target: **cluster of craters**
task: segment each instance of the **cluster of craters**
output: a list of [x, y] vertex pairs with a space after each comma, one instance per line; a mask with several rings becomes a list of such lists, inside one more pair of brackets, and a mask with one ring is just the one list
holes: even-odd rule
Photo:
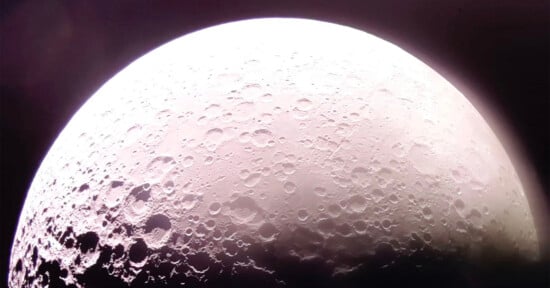
[[[425, 65], [395, 47], [360, 32], [345, 28], [334, 36], [364, 40], [340, 47], [339, 53], [324, 49], [325, 38], [311, 35], [307, 30], [286, 29], [284, 24], [278, 36], [294, 30], [299, 36], [290, 48], [260, 33], [250, 45], [233, 29], [234, 38], [220, 49], [200, 43], [212, 43], [208, 32], [194, 44], [185, 37], [145, 56], [114, 77], [86, 103], [63, 131], [44, 160], [29, 191], [12, 250], [9, 281], [12, 287], [162, 287], [362, 287], [367, 284], [388, 286], [415, 283], [443, 283], [432, 279], [447, 279], [459, 288], [468, 285], [469, 278], [455, 271], [476, 271], [480, 266], [464, 265], [497, 255], [537, 256], [537, 241], [530, 211], [518, 178], [504, 150], [482, 118], [460, 93]], [[315, 24], [298, 21], [298, 27]], [[387, 58], [388, 50], [398, 56]]]

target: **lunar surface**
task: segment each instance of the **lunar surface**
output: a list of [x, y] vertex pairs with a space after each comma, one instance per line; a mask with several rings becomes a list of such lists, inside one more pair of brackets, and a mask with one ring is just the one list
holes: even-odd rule
[[32, 183], [21, 214], [11, 254], [9, 280], [10, 287], [161, 287], [364, 287], [370, 284], [390, 286], [397, 283], [444, 283], [458, 287], [468, 286], [485, 264], [499, 257], [529, 261], [539, 256], [538, 241], [532, 215], [522, 185], [505, 150], [482, 116], [458, 90], [425, 64], [398, 47], [359, 30], [317, 21], [293, 19], [257, 19], [215, 26], [174, 40], [136, 60], [101, 87], [78, 111], [63, 130], [44, 159]]

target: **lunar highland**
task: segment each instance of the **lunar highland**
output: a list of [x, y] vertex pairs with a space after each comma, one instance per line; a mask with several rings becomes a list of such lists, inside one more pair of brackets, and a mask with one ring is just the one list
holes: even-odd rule
[[465, 96], [431, 68], [398, 47], [359, 30], [318, 21], [294, 19], [258, 19], [215, 26], [176, 39], [139, 58], [107, 82], [75, 114], [50, 149], [34, 178], [21, 214], [11, 254], [9, 281], [11, 287], [278, 287], [356, 287], [423, 283], [428, 286], [466, 287], [496, 257], [529, 261], [539, 256], [537, 235], [523, 186], [507, 154], [490, 127]]

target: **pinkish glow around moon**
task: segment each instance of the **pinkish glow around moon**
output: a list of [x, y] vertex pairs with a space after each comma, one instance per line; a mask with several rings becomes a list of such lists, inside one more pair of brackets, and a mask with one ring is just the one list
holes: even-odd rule
[[307, 282], [323, 287], [353, 287], [361, 277], [404, 266], [407, 258], [413, 268], [438, 263], [432, 255], [454, 255], [466, 261], [483, 257], [488, 249], [498, 254], [512, 254], [535, 260], [540, 252], [532, 215], [522, 185], [504, 148], [480, 114], [457, 89], [424, 63], [394, 45], [359, 30], [322, 22], [296, 19], [258, 19], [221, 25], [195, 32], [168, 43], [136, 60], [101, 87], [70, 120], [44, 159], [28, 193], [12, 249], [9, 282], [10, 286], [92, 287], [96, 285], [147, 287], [157, 285], [196, 287], [305, 287]]

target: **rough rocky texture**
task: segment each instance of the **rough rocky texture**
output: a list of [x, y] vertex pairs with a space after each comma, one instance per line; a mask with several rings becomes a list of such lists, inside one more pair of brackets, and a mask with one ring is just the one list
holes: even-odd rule
[[367, 284], [389, 286], [410, 283], [464, 287], [475, 281], [497, 281], [484, 268], [514, 262], [521, 268], [538, 255], [538, 243], [532, 217], [522, 186], [508, 157], [488, 125], [463, 95], [430, 68], [395, 46], [360, 31], [315, 21], [278, 19], [234, 23], [208, 29], [175, 40], [137, 60], [105, 84], [74, 116], [47, 154], [29, 190], [12, 251], [9, 282], [12, 287], [127, 287], [183, 286], [188, 287], [361, 287]]

